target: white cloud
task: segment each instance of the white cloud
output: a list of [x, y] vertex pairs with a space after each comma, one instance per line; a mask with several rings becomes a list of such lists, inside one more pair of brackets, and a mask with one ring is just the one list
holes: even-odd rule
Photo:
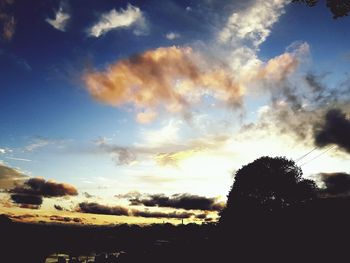
[[229, 18], [225, 26], [219, 33], [218, 38], [220, 42], [225, 43], [230, 42], [235, 45], [249, 41], [253, 47], [257, 47], [266, 40], [266, 39], [270, 34], [272, 26], [277, 22], [279, 18], [284, 12], [284, 8], [288, 1], [284, 0], [257, 0], [249, 7], [242, 11], [233, 13]]
[[144, 130], [141, 135], [143, 141], [142, 146], [155, 147], [163, 145], [170, 144], [178, 143], [180, 138], [179, 135], [180, 129], [183, 123], [182, 121], [178, 120], [170, 119], [172, 120], [167, 121], [164, 126], [163, 126], [159, 129], [152, 129]]
[[6, 148], [0, 148], [0, 154], [5, 154], [13, 152], [12, 151], [12, 149]]
[[64, 32], [66, 29], [68, 22], [69, 21], [71, 16], [70, 15], [65, 9], [63, 4], [62, 3], [60, 7], [58, 10], [55, 15], [55, 18], [53, 19], [47, 18], [46, 21], [48, 23], [54, 27], [56, 29]]
[[146, 21], [141, 10], [137, 7], [130, 4], [129, 3], [126, 9], [121, 9], [118, 11], [114, 9], [106, 13], [102, 14], [98, 22], [91, 27], [88, 31], [89, 36], [95, 37], [99, 37], [104, 34], [114, 29], [123, 28], [127, 28], [133, 26], [135, 26], [133, 33], [137, 35], [142, 35], [146, 33], [147, 29]]
[[285, 8], [289, 1], [285, 0], [255, 0], [250, 2], [250, 4], [243, 9], [237, 10], [230, 15], [222, 28], [218, 31], [215, 44], [217, 49], [222, 53], [221, 56], [234, 73], [237, 79], [250, 79], [252, 74], [258, 71], [262, 66], [267, 64], [268, 62], [261, 59], [258, 55], [259, 47], [268, 38], [275, 23], [277, 23], [281, 15], [285, 12]]
[[174, 32], [171, 32], [167, 33], [165, 37], [169, 40], [173, 40], [180, 37], [180, 34]]

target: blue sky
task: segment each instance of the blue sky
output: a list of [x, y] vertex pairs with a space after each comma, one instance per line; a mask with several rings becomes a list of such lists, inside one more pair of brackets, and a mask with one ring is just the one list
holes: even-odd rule
[[[331, 105], [349, 114], [348, 98], [343, 96], [339, 100], [317, 101], [313, 86], [304, 80], [311, 74], [328, 93], [331, 89], [348, 91], [348, 72], [350, 57], [348, 28], [350, 21], [347, 17], [333, 20], [329, 10], [322, 3], [312, 8], [282, 0], [218, 1], [209, 0], [203, 1], [98, 1], [94, 0], [74, 1], [0, 1], [0, 11], [15, 21], [5, 36], [5, 26], [0, 43], [0, 164], [14, 169], [30, 177], [38, 177], [74, 185], [80, 194], [72, 199], [75, 205], [85, 200], [81, 193], [88, 191], [102, 204], [115, 205], [124, 201], [115, 199], [113, 195], [136, 191], [143, 194], [162, 193], [166, 194], [189, 193], [223, 200], [232, 182], [232, 172], [261, 155], [285, 155], [289, 158], [297, 158], [314, 148], [312, 129]], [[322, 172], [346, 171], [349, 164], [344, 149], [336, 147], [303, 167], [306, 178]], [[285, 111], [296, 119], [281, 120], [277, 114]], [[42, 209], [53, 211], [51, 199], [45, 201]], [[290, 93], [302, 104], [296, 112]], [[300, 127], [307, 131], [304, 137], [294, 127]], [[320, 147], [312, 154], [322, 153], [325, 149]], [[17, 213], [25, 213], [14, 204]]]

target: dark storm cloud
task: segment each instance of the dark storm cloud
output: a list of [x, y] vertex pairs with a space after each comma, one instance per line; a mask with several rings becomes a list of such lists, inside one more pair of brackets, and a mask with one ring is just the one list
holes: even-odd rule
[[330, 144], [335, 144], [350, 153], [350, 119], [346, 115], [346, 114], [339, 109], [331, 109], [326, 113], [324, 123], [321, 125], [315, 128], [315, 144], [320, 147], [326, 146]]
[[[319, 132], [324, 122], [324, 116], [330, 111], [335, 108], [345, 112], [350, 112], [349, 101], [350, 103], [350, 89], [349, 80], [347, 79], [331, 87], [326, 84], [326, 79], [329, 73], [321, 74], [307, 73], [299, 79], [285, 79], [277, 86], [265, 84], [265, 89], [270, 92], [271, 100], [271, 104], [266, 106], [259, 113], [259, 120], [255, 123], [248, 123], [242, 126], [242, 135], [255, 136], [249, 132], [259, 131], [263, 131], [274, 134], [280, 134], [293, 136], [295, 140], [311, 147], [315, 145], [320, 147], [322, 144], [319, 140], [315, 141], [315, 131]], [[337, 117], [339, 114], [331, 113], [333, 122], [333, 116]], [[342, 118], [335, 118], [344, 125], [344, 121], [339, 120]], [[336, 133], [341, 133], [338, 128]], [[332, 133], [336, 130], [332, 128]], [[325, 136], [330, 140], [329, 136]]]
[[350, 193], [350, 174], [346, 173], [321, 173], [319, 176], [323, 183], [324, 183], [325, 187], [321, 192], [321, 194], [340, 195], [349, 195]]
[[135, 198], [129, 200], [132, 205], [141, 205], [151, 207], [165, 207], [181, 209], [192, 210], [220, 211], [224, 207], [224, 203], [218, 202], [217, 198], [209, 198], [201, 196], [188, 194], [184, 194], [176, 194], [169, 197], [163, 194], [150, 195], [145, 198]]
[[11, 200], [15, 203], [21, 205], [22, 208], [32, 208], [36, 209], [40, 207], [43, 201], [43, 200], [42, 196], [35, 195], [21, 194], [11, 194]]
[[132, 211], [132, 215], [136, 217], [155, 218], [166, 218], [171, 219], [169, 218], [178, 219], [187, 219], [192, 217], [193, 215], [194, 217], [194, 213], [182, 212], [178, 212], [174, 211], [169, 213], [167, 212], [156, 212], [145, 210], [147, 211], [133, 210]]
[[[49, 198], [53, 197], [74, 196], [78, 194], [78, 193], [75, 187], [71, 185], [63, 183], [57, 183], [53, 181], [47, 181], [41, 178], [30, 178], [21, 184], [8, 191], [13, 202], [19, 205], [23, 208], [32, 208], [36, 209], [40, 208], [44, 197], [48, 197]], [[55, 206], [56, 209], [59, 208]]]
[[78, 212], [95, 214], [114, 215], [121, 215], [128, 216], [130, 211], [126, 208], [121, 206], [109, 206], [96, 203], [95, 202], [91, 203], [85, 202], [79, 203], [77, 211]]
[[59, 183], [52, 181], [47, 181], [42, 178], [30, 178], [21, 185], [15, 187], [14, 189], [10, 190], [11, 193], [22, 194], [34, 195], [46, 197], [55, 197], [70, 196], [74, 196], [78, 194], [77, 190], [74, 186], [64, 183]]
[[117, 206], [110, 206], [94, 203], [82, 202], [84, 203], [80, 203], [76, 209], [77, 212], [86, 213], [97, 214], [108, 215], [125, 216], [129, 216], [149, 218], [156, 218], [179, 219], [186, 219], [190, 218], [195, 217], [199, 219], [206, 219], [206, 213], [200, 214], [196, 214], [191, 212], [181, 211], [177, 211], [165, 212], [161, 211], [139, 210], [135, 209], [129, 210], [128, 208], [116, 205]]

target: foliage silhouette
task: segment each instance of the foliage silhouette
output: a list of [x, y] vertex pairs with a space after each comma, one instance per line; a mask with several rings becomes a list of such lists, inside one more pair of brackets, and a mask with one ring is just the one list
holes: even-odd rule
[[[330, 10], [333, 15], [333, 18], [343, 17], [348, 15], [350, 11], [350, 0], [327, 0], [326, 3], [327, 6]], [[319, 1], [317, 0], [292, 0], [292, 2], [304, 3], [311, 7], [315, 6]]]
[[235, 181], [229, 193], [226, 207], [221, 213], [220, 222], [230, 224], [232, 219], [238, 214], [243, 216], [248, 213], [267, 213], [276, 212], [281, 209], [297, 204], [315, 197], [317, 188], [314, 182], [310, 180], [303, 179], [301, 169], [296, 165], [294, 161], [281, 157], [272, 158], [270, 157], [262, 157], [236, 171]]

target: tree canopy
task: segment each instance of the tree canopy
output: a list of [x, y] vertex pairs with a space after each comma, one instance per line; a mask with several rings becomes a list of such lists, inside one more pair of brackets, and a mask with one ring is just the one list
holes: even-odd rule
[[316, 184], [311, 180], [303, 179], [301, 169], [296, 165], [294, 161], [281, 157], [272, 158], [270, 157], [262, 157], [244, 166], [236, 172], [234, 183], [229, 193], [226, 208], [222, 211], [220, 221], [230, 221], [230, 217], [236, 217], [238, 213], [246, 212], [253, 213], [270, 213], [301, 202], [310, 199], [314, 197], [316, 193]]
[[[330, 10], [333, 15], [333, 18], [343, 17], [348, 15], [350, 11], [350, 0], [327, 0], [326, 3], [327, 6]], [[292, 2], [303, 3], [304, 3], [311, 7], [315, 6], [320, 1], [316, 0], [292, 0]]]

